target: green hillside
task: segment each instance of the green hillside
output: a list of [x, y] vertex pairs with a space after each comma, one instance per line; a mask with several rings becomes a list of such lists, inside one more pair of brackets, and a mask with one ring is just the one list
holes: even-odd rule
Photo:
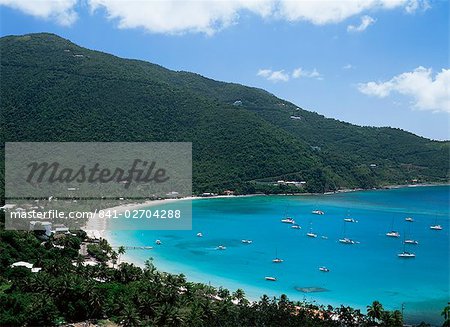
[[[278, 190], [253, 181], [266, 182], [282, 179], [306, 180], [307, 191], [321, 192], [344, 187], [371, 187], [397, 183], [405, 183], [411, 180], [442, 182], [448, 180], [449, 143], [432, 141], [397, 129], [361, 127], [341, 122], [304, 110], [265, 91], [236, 84], [218, 82], [192, 73], [171, 71], [157, 65], [141, 61], [123, 59], [107, 54], [83, 48], [55, 35], [42, 33], [22, 36], [9, 36], [0, 39], [1, 61], [1, 89], [2, 137], [4, 141], [187, 141], [193, 142], [194, 192], [218, 192], [228, 188], [244, 192], [255, 191], [254, 187], [268, 191]], [[290, 119], [291, 115], [301, 116], [301, 119]], [[232, 105], [236, 101], [242, 101], [241, 105]]]

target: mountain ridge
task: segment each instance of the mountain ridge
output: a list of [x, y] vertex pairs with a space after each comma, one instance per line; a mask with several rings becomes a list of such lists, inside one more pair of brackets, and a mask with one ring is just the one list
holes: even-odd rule
[[[376, 187], [388, 184], [401, 184], [415, 179], [426, 182], [448, 182], [449, 142], [430, 140], [399, 129], [387, 127], [361, 127], [305, 110], [262, 89], [213, 80], [194, 73], [170, 70], [156, 64], [134, 59], [125, 59], [109, 54], [83, 48], [54, 34], [38, 33], [21, 36], [8, 36], [0, 38], [2, 80], [1, 89], [5, 141], [193, 141], [194, 187], [195, 192], [212, 191], [220, 192], [229, 187], [245, 194], [257, 190], [276, 192], [276, 187], [253, 183], [267, 180], [274, 176], [307, 181], [307, 191], [323, 192], [344, 187]], [[292, 114], [301, 119], [291, 119]]]

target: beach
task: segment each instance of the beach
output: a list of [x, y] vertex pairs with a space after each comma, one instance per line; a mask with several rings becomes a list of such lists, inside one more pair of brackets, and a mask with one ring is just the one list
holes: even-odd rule
[[[205, 198], [201, 201], [193, 201], [193, 214], [195, 218], [192, 230], [155, 230], [129, 231], [112, 230], [104, 234], [114, 247], [122, 245], [137, 246], [153, 246], [152, 250], [129, 250], [123, 259], [142, 267], [147, 259], [154, 257], [154, 263], [159, 270], [186, 275], [189, 280], [232, 289], [243, 288], [249, 299], [256, 300], [263, 294], [278, 296], [284, 293], [294, 300], [305, 300], [337, 306], [342, 304], [365, 310], [366, 305], [377, 299], [389, 310], [398, 309], [404, 303], [406, 317], [411, 321], [423, 320], [436, 321], [433, 317], [439, 317], [442, 299], [448, 297], [448, 263], [438, 259], [448, 257], [448, 186], [434, 187], [415, 187], [342, 193], [332, 195], [290, 196], [268, 196]], [[404, 234], [420, 241], [418, 246], [409, 246], [408, 250], [416, 253], [416, 258], [411, 260], [398, 259], [397, 255], [402, 249], [402, 241]], [[355, 245], [342, 245], [337, 240], [342, 237], [343, 219], [349, 215], [359, 222], [346, 225], [347, 236], [359, 242]], [[292, 216], [302, 228], [297, 230], [279, 221], [286, 214]], [[401, 238], [389, 238], [384, 235], [391, 227], [394, 219], [394, 229], [400, 230]], [[443, 231], [438, 232], [428, 229], [437, 220], [443, 227]], [[285, 260], [282, 264], [274, 265], [271, 261], [276, 254]], [[270, 283], [264, 280], [264, 276], [274, 276], [278, 281]], [[324, 265], [331, 269], [329, 273], [320, 272], [317, 268]], [[325, 215], [312, 215], [311, 210], [322, 209]], [[305, 237], [311, 229], [317, 234], [317, 238]], [[242, 244], [241, 239], [253, 239], [252, 245]], [[403, 221], [408, 216], [414, 217], [414, 224]], [[218, 244], [226, 246], [226, 251], [217, 251]], [[419, 303], [425, 299], [429, 299], [427, 306]], [[155, 240], [161, 240], [161, 245], [155, 245]], [[203, 237], [195, 236], [202, 231]]]

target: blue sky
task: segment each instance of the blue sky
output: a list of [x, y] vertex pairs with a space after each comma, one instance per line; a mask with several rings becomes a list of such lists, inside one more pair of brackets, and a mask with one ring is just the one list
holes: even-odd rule
[[330, 1], [289, 1], [277, 0], [255, 1], [144, 1], [70, 0], [52, 1], [0, 0], [1, 20], [1, 36], [39, 32], [52, 32], [85, 47], [111, 53], [121, 57], [146, 60], [176, 70], [192, 71], [210, 78], [262, 88], [305, 109], [317, 112], [326, 116], [361, 125], [397, 127], [433, 139], [449, 139], [450, 98], [449, 29], [449, 3], [444, 1], [398, 0]]

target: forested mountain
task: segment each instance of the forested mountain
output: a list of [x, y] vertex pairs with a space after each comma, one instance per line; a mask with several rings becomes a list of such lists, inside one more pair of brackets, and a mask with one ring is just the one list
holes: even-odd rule
[[432, 141], [398, 129], [361, 127], [331, 119], [302, 109], [263, 90], [230, 83], [218, 82], [192, 73], [171, 71], [160, 66], [142, 61], [123, 59], [107, 54], [82, 48], [56, 35], [43, 33], [21, 36], [8, 36], [0, 39], [1, 59], [1, 92], [2, 132], [4, 141], [186, 141], [193, 142], [193, 171], [195, 192], [216, 192], [229, 188], [242, 192], [249, 192], [266, 187], [252, 181], [272, 181], [280, 179], [306, 180], [307, 191], [321, 192], [344, 187], [369, 187], [408, 182], [415, 178], [421, 181], [447, 181], [449, 168], [449, 143]]

